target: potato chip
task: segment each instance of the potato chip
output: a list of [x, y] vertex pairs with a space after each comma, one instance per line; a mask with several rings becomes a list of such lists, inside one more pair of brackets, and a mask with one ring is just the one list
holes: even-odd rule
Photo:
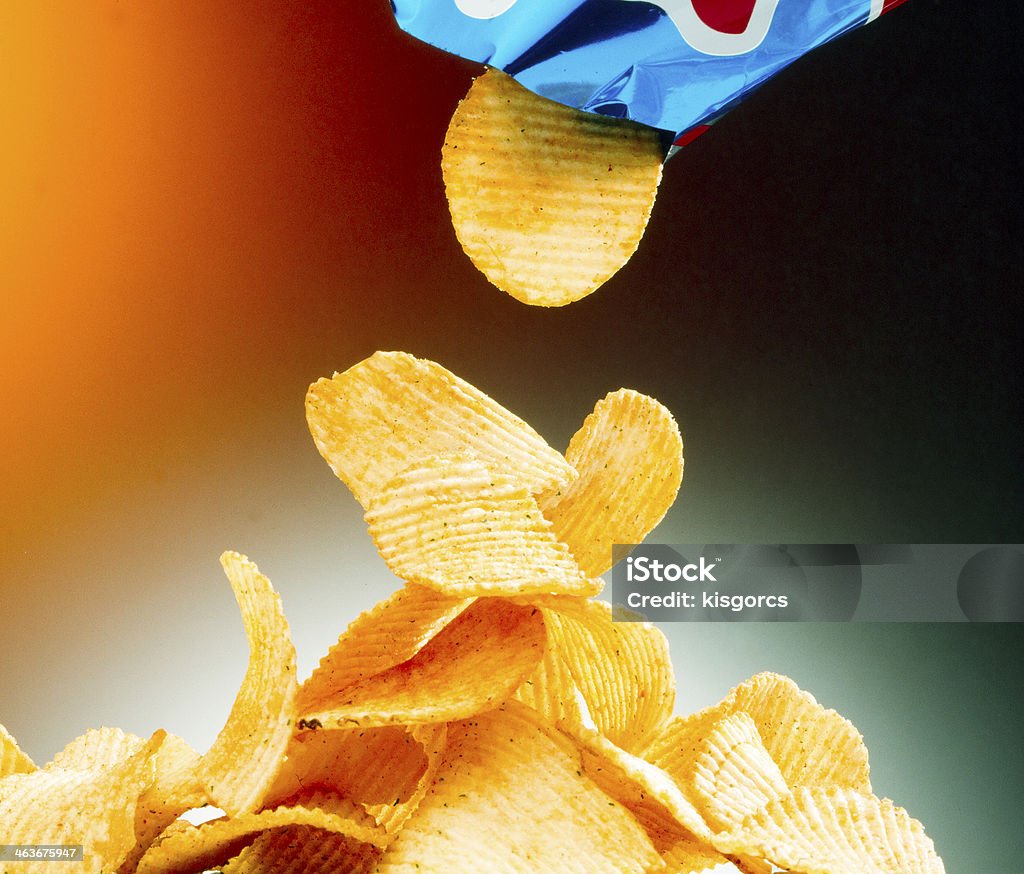
[[197, 774], [200, 757], [183, 739], [168, 733], [155, 754], [155, 778], [139, 799], [136, 810], [134, 827], [136, 842], [119, 869], [119, 874], [132, 874], [142, 856], [158, 835], [179, 816], [190, 809], [203, 805], [207, 799]]
[[687, 839], [680, 839], [668, 850], [661, 855], [666, 865], [665, 874], [741, 874], [741, 870], [734, 863], [708, 845]]
[[562, 306], [592, 293], [622, 267], [635, 252], [650, 217], [661, 176], [664, 151], [659, 131], [639, 124], [576, 110], [537, 96], [500, 71], [492, 69], [476, 79], [451, 120], [442, 151], [442, 171], [454, 227], [464, 251], [493, 284], [524, 303], [545, 306]]
[[458, 616], [410, 660], [341, 690], [335, 699], [323, 701], [315, 712], [303, 712], [298, 728], [343, 728], [450, 721], [496, 707], [510, 696], [539, 663], [545, 643], [545, 627], [540, 610], [499, 599], [480, 599]]
[[746, 816], [788, 793], [789, 789], [779, 769], [763, 745], [755, 723], [747, 713], [739, 712], [722, 718], [708, 735], [699, 743], [691, 785], [703, 816], [716, 832], [740, 825]]
[[[0, 823], [3, 829], [1, 837], [4, 844], [45, 845], [64, 844], [84, 846], [84, 856], [73, 870], [87, 874], [105, 874], [118, 868], [135, 843], [134, 822], [138, 799], [154, 779], [154, 755], [164, 738], [164, 732], [158, 732], [133, 755], [105, 766], [84, 769], [55, 767], [10, 775], [0, 781]], [[53, 870], [53, 861], [17, 862], [18, 874], [46, 874]]]
[[512, 701], [496, 710], [449, 726], [449, 742], [436, 780], [421, 804], [382, 857], [379, 874], [402, 874], [431, 871], [513, 874], [542, 871], [588, 874], [659, 871], [663, 863], [631, 814], [606, 795], [582, 771], [578, 753], [570, 740], [544, 723], [537, 713]]
[[83, 770], [107, 767], [121, 763], [136, 753], [147, 743], [145, 739], [113, 727], [104, 727], [99, 729], [91, 729], [65, 746], [44, 768], [49, 771], [58, 768]]
[[470, 454], [492, 468], [521, 482], [532, 494], [569, 482], [577, 474], [559, 453], [551, 448], [532, 428], [477, 389], [436, 363], [399, 352], [379, 352], [330, 379], [321, 379], [310, 387], [306, 400], [307, 421], [318, 450], [365, 508], [389, 480], [414, 463], [452, 454]]
[[315, 794], [301, 804], [282, 806], [269, 810], [212, 820], [200, 826], [169, 830], [143, 856], [137, 869], [138, 874], [195, 874], [211, 866], [225, 863], [236, 856], [262, 833], [287, 826], [303, 825], [344, 836], [349, 840], [351, 853], [358, 857], [365, 854], [365, 845], [380, 846], [383, 834], [355, 802]]
[[663, 517], [676, 498], [683, 474], [682, 441], [677, 424], [667, 409], [651, 397], [623, 388], [600, 401], [570, 442], [565, 458], [581, 475], [569, 485], [539, 496], [537, 501], [559, 540], [566, 543], [584, 573], [596, 578], [612, 567], [612, 544], [640, 543]]
[[402, 579], [434, 588], [450, 596], [463, 596], [544, 593], [596, 594], [603, 584], [582, 574], [565, 545], [556, 540], [551, 527], [526, 487], [514, 477], [494, 472], [475, 459], [438, 459], [416, 465], [388, 482], [367, 508], [366, 520], [377, 547], [392, 571]]
[[351, 684], [382, 672], [411, 658], [431, 639], [472, 603], [474, 599], [453, 597], [422, 586], [409, 584], [358, 617], [340, 637], [338, 641], [322, 659], [312, 674], [299, 688], [298, 705], [300, 711], [314, 710], [319, 701], [328, 699]]
[[533, 599], [543, 609], [555, 650], [565, 662], [597, 728], [616, 745], [627, 751], [636, 752], [661, 731], [674, 710], [675, 684], [667, 641], [661, 631], [648, 622], [612, 621], [612, 607], [606, 602], [559, 596]]
[[706, 840], [711, 839], [711, 832], [691, 800], [685, 796], [669, 775], [650, 763], [618, 747], [596, 730], [582, 726], [567, 731], [580, 749], [584, 771], [603, 791], [628, 809], [644, 827], [659, 852], [664, 852], [683, 838], [696, 837]]
[[1, 723], [0, 725], [0, 779], [9, 775], [24, 773], [29, 773], [37, 769], [31, 758], [20, 749], [14, 738]]
[[224, 874], [348, 874], [371, 874], [374, 870], [381, 851], [373, 845], [355, 843], [346, 835], [329, 832], [310, 826], [288, 826], [263, 832], [237, 856], [219, 869]]
[[765, 747], [791, 789], [801, 786], [837, 785], [870, 792], [868, 757], [861, 735], [851, 723], [834, 711], [821, 707], [809, 693], [800, 690], [790, 678], [771, 673], [762, 673], [739, 685], [719, 704], [685, 717], [675, 717], [658, 736], [654, 737], [640, 754], [661, 767], [682, 783], [686, 784], [692, 774], [701, 743], [723, 717], [743, 711], [751, 716]]
[[859, 874], [943, 874], [944, 868], [921, 824], [891, 802], [847, 788], [834, 786], [827, 788], [802, 788], [769, 804], [727, 835], [716, 836], [715, 844], [722, 850], [759, 856], [794, 874], [845, 874], [850, 871]]
[[235, 816], [257, 809], [267, 788], [271, 785], [281, 766], [289, 738], [294, 730], [296, 715], [296, 655], [279, 596], [253, 563], [236, 552], [222, 554], [221, 561], [232, 587], [242, 615], [250, 651], [248, 668], [225, 726], [202, 758], [197, 769], [207, 793], [216, 806]]

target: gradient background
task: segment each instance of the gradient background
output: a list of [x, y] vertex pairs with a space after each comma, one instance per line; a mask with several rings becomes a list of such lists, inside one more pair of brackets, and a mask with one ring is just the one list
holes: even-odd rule
[[[631, 264], [594, 296], [561, 311], [532, 310], [495, 291], [462, 255], [449, 224], [437, 158], [447, 122], [477, 67], [416, 43], [395, 29], [386, 2], [5, 2], [0, 10], [0, 720], [40, 762], [85, 728], [110, 723], [144, 734], [166, 726], [203, 750], [226, 718], [246, 661], [245, 635], [216, 558], [227, 547], [248, 553], [282, 592], [305, 675], [350, 619], [396, 586], [367, 537], [358, 506], [318, 456], [304, 425], [305, 387], [383, 347], [433, 358], [488, 392], [562, 448], [597, 398], [623, 384], [655, 395], [674, 411], [685, 435], [687, 463], [681, 499], [653, 538], [666, 542], [1020, 542], [1022, 525], [1022, 319], [1020, 254], [1019, 11], [1010, 3], [987, 4], [983, 15], [941, 0], [916, 0], [796, 64], [670, 163], [646, 238]], [[872, 752], [874, 785], [924, 821], [951, 871], [1018, 871], [1023, 850], [1020, 826], [1022, 625], [718, 625], [665, 627], [671, 637], [684, 712], [712, 702], [755, 670], [780, 669], [860, 726]]]

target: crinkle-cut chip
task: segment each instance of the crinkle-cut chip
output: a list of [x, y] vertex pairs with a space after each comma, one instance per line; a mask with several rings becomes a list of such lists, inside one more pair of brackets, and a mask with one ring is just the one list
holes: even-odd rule
[[38, 768], [29, 756], [22, 751], [13, 737], [1, 723], [0, 726], [0, 779], [9, 775], [34, 772]]
[[835, 786], [824, 788], [801, 787], [791, 794], [770, 803], [729, 833], [716, 836], [714, 843], [719, 850], [758, 856], [794, 874], [892, 874], [943, 874], [944, 866], [920, 823], [890, 801], [850, 789]]
[[562, 306], [590, 294], [617, 272], [636, 251], [649, 219], [661, 178], [664, 150], [658, 130], [624, 120], [583, 112], [535, 95], [506, 74], [492, 69], [476, 79], [453, 115], [442, 151], [442, 172], [456, 234], [466, 254], [494, 285], [524, 303], [543, 306]]
[[515, 692], [514, 699], [537, 711], [549, 724], [572, 728], [586, 724], [589, 714], [584, 716], [581, 705], [581, 695], [577, 689], [568, 666], [555, 647], [559, 642], [562, 635], [553, 636], [552, 624], [545, 623], [547, 640], [541, 660], [534, 671]]
[[536, 593], [595, 594], [602, 586], [600, 579], [588, 579], [580, 570], [566, 546], [557, 540], [527, 487], [516, 477], [490, 470], [478, 460], [462, 457], [433, 459], [416, 464], [391, 480], [369, 504], [366, 517], [370, 532], [383, 558], [398, 577], [455, 596], [512, 595]]
[[691, 839], [682, 838], [661, 854], [666, 866], [664, 874], [742, 874], [741, 869], [711, 846]]
[[667, 640], [659, 629], [647, 622], [613, 621], [612, 606], [602, 601], [555, 596], [532, 599], [543, 610], [553, 649], [565, 662], [597, 728], [615, 744], [632, 753], [645, 746], [649, 737], [656, 735], [671, 716], [675, 699], [675, 682]]
[[612, 566], [612, 545], [640, 543], [664, 516], [676, 498], [683, 474], [683, 445], [678, 426], [669, 411], [653, 398], [622, 388], [601, 400], [570, 442], [565, 456], [581, 476], [566, 486], [538, 496], [538, 504], [553, 527], [556, 537], [567, 545], [584, 573], [592, 577], [600, 576]]
[[354, 843], [349, 836], [324, 831], [311, 826], [289, 826], [268, 831], [261, 834], [237, 856], [218, 869], [224, 874], [344, 874], [372, 874], [381, 851], [373, 845]]
[[702, 813], [714, 830], [721, 831], [738, 826], [748, 815], [789, 792], [783, 776], [763, 745], [755, 723], [747, 713], [739, 712], [721, 719], [700, 745], [691, 784]]
[[104, 727], [97, 729], [91, 729], [66, 745], [44, 768], [50, 770], [57, 768], [82, 770], [106, 767], [117, 764], [129, 758], [136, 753], [148, 742], [144, 739], [115, 727]]
[[303, 713], [298, 728], [343, 728], [442, 722], [460, 719], [497, 706], [509, 697], [538, 664], [545, 648], [545, 624], [539, 609], [499, 599], [479, 599], [456, 618], [407, 662], [345, 688], [335, 699], [323, 701], [317, 710]]
[[[118, 868], [135, 843], [134, 820], [139, 797], [153, 781], [155, 769], [154, 755], [165, 737], [162, 731], [157, 733], [133, 755], [106, 766], [86, 769], [57, 767], [12, 775], [0, 781], [0, 841], [6, 844], [70, 844], [84, 846], [84, 858], [73, 869], [81, 874], [105, 874]], [[47, 874], [53, 870], [53, 861], [18, 863], [18, 874]]]
[[870, 793], [868, 754], [861, 735], [849, 721], [834, 711], [823, 708], [810, 693], [803, 691], [788, 677], [771, 673], [762, 673], [739, 685], [720, 703], [688, 716], [675, 718], [639, 753], [685, 783], [689, 779], [700, 742], [721, 718], [741, 711], [750, 715], [767, 750], [791, 789], [802, 786], [837, 785]]
[[584, 726], [568, 727], [562, 724], [561, 729], [571, 736], [580, 751], [584, 771], [605, 793], [627, 808], [644, 828], [658, 851], [664, 852], [683, 838], [697, 837], [707, 841], [712, 834], [696, 808], [667, 774], [649, 763], [617, 746], [596, 730]]
[[347, 485], [364, 508], [388, 481], [415, 462], [445, 455], [468, 454], [520, 481], [532, 494], [566, 483], [577, 476], [573, 468], [530, 426], [470, 384], [435, 363], [400, 352], [378, 352], [344, 372], [312, 384], [306, 398], [307, 422], [315, 443], [338, 477]]
[[317, 787], [328, 789], [363, 804], [402, 803], [411, 797], [427, 767], [427, 754], [410, 729], [403, 726], [385, 726], [377, 728], [359, 728], [301, 732], [289, 741], [286, 760], [274, 784], [267, 793], [266, 806], [273, 806], [306, 789]]
[[199, 763], [197, 770], [209, 799], [232, 816], [257, 809], [280, 769], [296, 718], [296, 655], [279, 596], [267, 578], [259, 573], [256, 565], [237, 553], [225, 552], [220, 559], [231, 584], [242, 615], [250, 651], [247, 670], [226, 724]]
[[196, 772], [201, 757], [182, 738], [168, 733], [156, 753], [155, 760], [156, 768], [155, 779], [140, 798], [136, 810], [134, 827], [136, 839], [134, 846], [119, 869], [119, 874], [132, 874], [143, 854], [158, 836], [185, 811], [201, 806], [207, 800]]
[[364, 808], [384, 830], [389, 835], [396, 834], [415, 811], [433, 783], [446, 746], [447, 732], [447, 724], [413, 726], [412, 734], [422, 746], [427, 760], [427, 765], [413, 792], [406, 800], [380, 804], [363, 804]]
[[312, 674], [299, 688], [298, 705], [300, 711], [313, 710], [318, 702], [330, 698], [348, 686], [384, 671], [410, 659], [431, 639], [472, 603], [474, 599], [452, 597], [423, 586], [408, 584], [384, 601], [359, 616], [340, 637]]
[[382, 856], [378, 874], [407, 874], [430, 871], [513, 874], [554, 870], [568, 874], [620, 874], [661, 870], [661, 861], [641, 827], [626, 809], [604, 794], [582, 771], [579, 754], [571, 740], [546, 724], [538, 714], [515, 701], [498, 709], [449, 726], [448, 743], [437, 777], [423, 801]]
[[298, 804], [281, 806], [268, 810], [212, 820], [197, 827], [170, 829], [153, 844], [139, 862], [136, 874], [197, 874], [207, 868], [225, 863], [235, 857], [261, 833], [288, 826], [304, 825], [347, 837], [351, 843], [351, 853], [358, 855], [364, 853], [363, 845], [381, 846], [384, 834], [355, 802], [314, 794]]

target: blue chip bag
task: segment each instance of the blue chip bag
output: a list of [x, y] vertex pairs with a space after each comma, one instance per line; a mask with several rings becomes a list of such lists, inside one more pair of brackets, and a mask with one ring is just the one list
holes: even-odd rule
[[849, 30], [868, 23], [904, 0], [660, 0], [656, 3], [643, 0], [391, 0], [397, 22], [408, 33], [449, 52], [504, 70], [537, 94], [578, 109], [631, 120], [671, 132], [677, 145], [685, 145], [762, 83], [802, 55]]

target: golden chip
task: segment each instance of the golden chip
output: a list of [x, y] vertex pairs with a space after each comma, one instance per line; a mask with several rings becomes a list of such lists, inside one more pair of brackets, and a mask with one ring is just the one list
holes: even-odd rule
[[566, 486], [538, 497], [538, 502], [559, 540], [566, 543], [584, 573], [595, 578], [612, 567], [612, 544], [639, 544], [663, 517], [676, 498], [683, 474], [682, 440], [676, 422], [666, 408], [652, 398], [627, 389], [620, 389], [600, 401], [571, 441], [565, 456], [581, 476]]
[[568, 874], [640, 874], [661, 869], [661, 860], [632, 815], [603, 792], [583, 773], [578, 752], [568, 738], [543, 723], [535, 712], [512, 701], [497, 710], [450, 725], [448, 745], [436, 779], [423, 801], [382, 857], [379, 874], [408, 874], [431, 871], [514, 874], [537, 871], [556, 871]]
[[562, 306], [590, 294], [617, 272], [635, 252], [649, 219], [661, 176], [664, 152], [659, 131], [642, 125], [576, 110], [535, 95], [502, 72], [493, 69], [476, 79], [451, 120], [442, 152], [442, 170], [454, 226], [463, 250], [493, 284], [524, 303], [545, 306]]
[[[134, 821], [139, 797], [154, 780], [154, 756], [164, 738], [164, 732], [158, 732], [133, 755], [105, 766], [84, 769], [55, 767], [10, 775], [0, 781], [0, 841], [5, 844], [44, 845], [82, 845], [84, 852], [74, 870], [86, 874], [108, 874], [120, 866], [135, 843]], [[53, 870], [54, 861], [17, 862], [17, 870], [26, 874], [46, 874]]]
[[740, 825], [745, 817], [774, 800], [788, 794], [789, 789], [779, 769], [765, 748], [753, 720], [743, 711], [722, 718], [708, 735], [698, 744], [692, 781], [693, 791], [704, 817], [716, 832]]
[[475, 599], [451, 597], [422, 586], [409, 584], [354, 620], [320, 662], [318, 667], [299, 689], [298, 706], [300, 712], [315, 710], [319, 702], [332, 698], [341, 690], [356, 682], [380, 673], [410, 659], [431, 639], [472, 603]]
[[197, 769], [207, 793], [217, 807], [236, 815], [257, 809], [265, 792], [279, 772], [296, 717], [296, 655], [279, 596], [253, 563], [237, 553], [229, 552], [220, 557], [242, 614], [250, 652], [248, 668], [225, 726], [202, 758]]
[[195, 874], [212, 865], [223, 864], [236, 856], [262, 833], [287, 826], [305, 825], [346, 837], [350, 843], [350, 852], [361, 859], [366, 853], [365, 845], [380, 846], [384, 835], [356, 803], [322, 793], [312, 794], [301, 803], [238, 816], [215, 819], [198, 826], [170, 830], [147, 851], [140, 861], [137, 870], [138, 874]]
[[321, 379], [310, 387], [306, 401], [307, 422], [317, 448], [364, 508], [386, 483], [412, 464], [447, 455], [468, 454], [505, 475], [513, 476], [533, 494], [569, 482], [577, 474], [559, 453], [551, 448], [532, 428], [476, 388], [435, 363], [400, 352], [379, 352], [330, 379]]
[[142, 738], [125, 732], [118, 728], [105, 727], [98, 729], [92, 729], [69, 743], [43, 768], [47, 770], [60, 769], [78, 769], [82, 770], [107, 767], [121, 763], [139, 751], [147, 742]]
[[690, 839], [684, 839], [678, 841], [668, 850], [662, 854], [666, 867], [664, 874], [743, 874], [735, 864], [713, 848]]
[[1, 723], [0, 725], [0, 778], [15, 774], [32, 772], [36, 770], [36, 766], [30, 757], [21, 750], [13, 737]]
[[338, 728], [438, 722], [459, 719], [500, 705], [534, 671], [541, 658], [546, 638], [544, 622], [538, 609], [489, 598], [477, 600], [408, 661], [341, 690], [334, 700], [321, 701], [317, 710], [303, 713], [298, 728]]
[[357, 843], [347, 836], [304, 825], [276, 828], [262, 833], [236, 857], [219, 868], [222, 874], [342, 874], [371, 874], [374, 870], [381, 851], [373, 845]]
[[833, 710], [825, 710], [810, 694], [799, 689], [790, 678], [771, 673], [762, 673], [739, 685], [719, 704], [686, 717], [676, 717], [640, 752], [643, 756], [661, 767], [685, 785], [694, 771], [695, 758], [702, 750], [700, 745], [724, 716], [744, 711], [752, 718], [765, 747], [791, 790], [801, 786], [840, 785], [870, 793], [868, 754], [861, 735], [851, 723]]
[[391, 570], [400, 578], [436, 589], [451, 596], [465, 596], [540, 593], [596, 594], [603, 584], [585, 577], [564, 544], [555, 539], [550, 522], [545, 519], [532, 495], [518, 479], [492, 471], [477, 460], [440, 458], [421, 463], [391, 480], [368, 505], [366, 519], [375, 543]]
[[533, 599], [543, 609], [555, 650], [565, 663], [596, 727], [615, 744], [627, 751], [636, 752], [662, 731], [674, 708], [675, 684], [667, 641], [659, 629], [647, 622], [613, 621], [611, 606], [605, 602], [560, 596]]
[[769, 804], [727, 835], [716, 836], [715, 844], [721, 850], [758, 856], [794, 874], [807, 874], [856, 872], [860, 874], [943, 874], [944, 868], [921, 824], [891, 802], [849, 789], [834, 786], [829, 788], [802, 788]]

